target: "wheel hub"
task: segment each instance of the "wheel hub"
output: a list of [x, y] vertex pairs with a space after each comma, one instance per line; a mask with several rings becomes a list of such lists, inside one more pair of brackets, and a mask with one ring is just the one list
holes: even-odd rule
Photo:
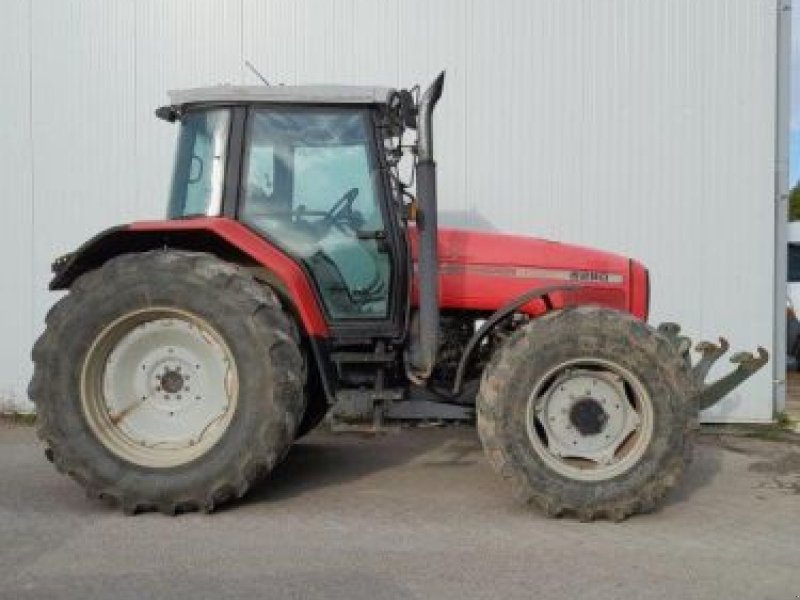
[[571, 361], [555, 368], [542, 378], [531, 394], [528, 405], [528, 436], [536, 452], [557, 471], [573, 478], [588, 480], [605, 479], [625, 471], [633, 465], [644, 450], [652, 424], [651, 406], [645, 390], [631, 374], [609, 362], [588, 360]]
[[103, 331], [87, 355], [82, 382], [84, 410], [90, 425], [103, 443], [112, 451], [129, 461], [147, 466], [166, 467], [181, 464], [203, 453], [218, 441], [230, 422], [238, 396], [238, 381], [235, 364], [227, 345], [205, 321], [175, 309], [148, 309], [122, 318]]
[[600, 433], [609, 419], [609, 416], [602, 407], [600, 403], [590, 397], [580, 399], [573, 404], [569, 413], [569, 421], [577, 430], [582, 436], [596, 435]]
[[161, 388], [169, 394], [175, 394], [181, 391], [184, 386], [184, 379], [180, 372], [180, 367], [178, 367], [174, 370], [165, 369], [164, 373], [160, 377]]

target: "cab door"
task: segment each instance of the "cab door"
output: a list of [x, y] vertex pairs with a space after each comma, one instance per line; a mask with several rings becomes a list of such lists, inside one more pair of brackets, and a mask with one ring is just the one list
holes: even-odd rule
[[252, 108], [247, 120], [239, 214], [241, 219], [302, 264], [314, 283], [322, 306], [333, 329], [356, 331], [367, 324], [372, 331], [380, 324], [391, 330], [398, 328], [398, 307], [401, 303], [398, 276], [397, 232], [393, 230], [386, 201], [386, 191], [369, 111], [360, 108], [282, 107]]

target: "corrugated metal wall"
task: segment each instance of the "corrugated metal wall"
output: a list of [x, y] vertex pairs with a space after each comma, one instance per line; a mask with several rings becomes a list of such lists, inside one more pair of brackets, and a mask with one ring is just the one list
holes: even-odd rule
[[[404, 85], [427, 82], [443, 67], [449, 73], [436, 124], [444, 220], [589, 244], [639, 257], [652, 269], [654, 319], [677, 318], [695, 338], [727, 333], [736, 346], [770, 345], [773, 331], [773, 181], [775, 149], [776, 0], [171, 0], [4, 0], [0, 22], [0, 179], [3, 183], [2, 288], [0, 319], [0, 397], [24, 409], [30, 346], [54, 297], [45, 292], [50, 261], [108, 224], [162, 214], [170, 169], [174, 129], [153, 118], [153, 109], [166, 100], [165, 89], [225, 82], [258, 83], [242, 62], [251, 59], [272, 82], [299, 83], [319, 82]], [[767, 419], [771, 417], [771, 374], [765, 370], [707, 417], [714, 420]]]

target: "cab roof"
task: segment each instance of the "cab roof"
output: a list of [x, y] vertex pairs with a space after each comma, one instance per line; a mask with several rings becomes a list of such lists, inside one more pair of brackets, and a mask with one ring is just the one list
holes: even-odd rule
[[274, 86], [250, 86], [218, 85], [214, 86], [172, 91], [168, 92], [170, 103], [174, 106], [208, 103], [229, 103], [236, 104], [259, 103], [316, 104], [343, 104], [366, 105], [387, 104], [393, 91], [391, 88], [362, 86], [324, 85]]

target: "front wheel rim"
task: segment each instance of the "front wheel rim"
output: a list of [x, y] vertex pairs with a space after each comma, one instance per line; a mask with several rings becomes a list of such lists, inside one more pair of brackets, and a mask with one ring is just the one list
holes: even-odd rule
[[81, 374], [81, 406], [88, 425], [99, 441], [115, 455], [129, 462], [151, 468], [167, 468], [183, 465], [203, 455], [219, 442], [229, 427], [238, 403], [238, 372], [232, 353], [221, 335], [206, 321], [198, 316], [176, 308], [147, 308], [124, 315], [104, 328], [96, 338], [86, 355]]
[[627, 472], [639, 462], [649, 446], [653, 433], [654, 411], [650, 394], [640, 380], [627, 369], [611, 361], [593, 358], [582, 358], [563, 362], [547, 372], [535, 386], [528, 399], [526, 421], [528, 438], [536, 454], [555, 472], [570, 479], [584, 481], [607, 480]]

